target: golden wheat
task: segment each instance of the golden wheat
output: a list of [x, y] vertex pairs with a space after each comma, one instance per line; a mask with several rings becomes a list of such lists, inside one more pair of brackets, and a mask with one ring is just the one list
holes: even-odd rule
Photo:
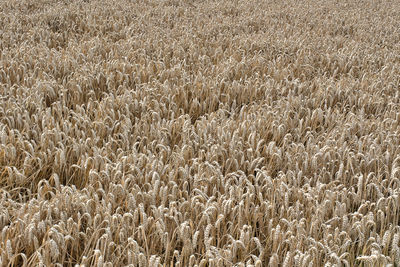
[[0, 266], [336, 266], [395, 266], [400, 263], [400, 190], [400, 5], [395, 1], [346, 0], [333, 2], [316, 0], [287, 1], [107, 0], [11, 0], [0, 2], [0, 247]]

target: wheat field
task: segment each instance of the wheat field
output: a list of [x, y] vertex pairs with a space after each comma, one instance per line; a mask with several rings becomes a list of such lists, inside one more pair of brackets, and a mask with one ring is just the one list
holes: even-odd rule
[[399, 266], [400, 254], [400, 2], [396, 0], [287, 0], [2, 0], [0, 4], [0, 266], [181, 266], [255, 266]]

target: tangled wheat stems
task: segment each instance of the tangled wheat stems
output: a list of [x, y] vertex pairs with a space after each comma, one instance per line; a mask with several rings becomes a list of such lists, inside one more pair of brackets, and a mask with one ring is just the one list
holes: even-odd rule
[[47, 0], [13, 0], [0, 2], [0, 266], [384, 266], [400, 262], [399, 238], [400, 134], [400, 87], [400, 10], [397, 1], [361, 1], [347, 0], [332, 2], [313, 0], [291, 1], [207, 1]]

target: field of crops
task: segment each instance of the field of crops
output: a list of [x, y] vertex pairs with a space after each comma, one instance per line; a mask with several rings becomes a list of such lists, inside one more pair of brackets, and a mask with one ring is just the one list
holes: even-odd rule
[[396, 0], [287, 0], [2, 0], [0, 4], [0, 266], [190, 266], [258, 266], [399, 266], [400, 256], [400, 2]]

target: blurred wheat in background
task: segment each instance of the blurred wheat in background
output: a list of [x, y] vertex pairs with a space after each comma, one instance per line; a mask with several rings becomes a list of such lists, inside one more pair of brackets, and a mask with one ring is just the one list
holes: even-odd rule
[[350, 0], [327, 1], [317, 0], [282, 1], [264, 0], [150, 0], [138, 1], [116, 0], [5, 0], [0, 2], [0, 266], [157, 266], [379, 266], [400, 263], [400, 1]]

